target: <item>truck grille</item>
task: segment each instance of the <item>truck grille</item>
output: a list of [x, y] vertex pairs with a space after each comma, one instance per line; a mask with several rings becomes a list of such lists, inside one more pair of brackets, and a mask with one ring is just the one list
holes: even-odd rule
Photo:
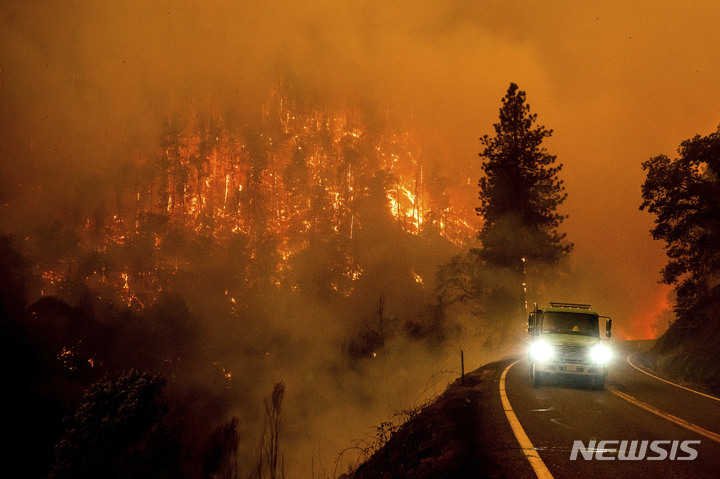
[[589, 359], [588, 349], [586, 346], [573, 344], [560, 344], [555, 346], [558, 354], [558, 357], [561, 362], [576, 363], [586, 363], [590, 362]]

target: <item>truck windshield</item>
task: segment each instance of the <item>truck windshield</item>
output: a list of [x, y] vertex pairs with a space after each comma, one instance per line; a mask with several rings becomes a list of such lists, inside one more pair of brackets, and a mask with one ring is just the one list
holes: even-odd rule
[[571, 334], [596, 337], [599, 337], [598, 321], [598, 317], [591, 314], [563, 312], [547, 312], [543, 314], [542, 323], [542, 332], [548, 334]]

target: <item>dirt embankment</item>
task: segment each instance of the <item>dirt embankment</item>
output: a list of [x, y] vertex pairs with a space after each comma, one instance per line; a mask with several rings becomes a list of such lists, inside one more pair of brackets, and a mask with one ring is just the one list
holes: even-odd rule
[[402, 426], [383, 447], [357, 469], [350, 479], [370, 479], [411, 478], [415, 479], [446, 478], [462, 479], [469, 478], [533, 477], [532, 471], [524, 458], [510, 429], [501, 406], [498, 389], [499, 376], [511, 360], [507, 359], [486, 365], [467, 375], [463, 384], [459, 378], [434, 402]]

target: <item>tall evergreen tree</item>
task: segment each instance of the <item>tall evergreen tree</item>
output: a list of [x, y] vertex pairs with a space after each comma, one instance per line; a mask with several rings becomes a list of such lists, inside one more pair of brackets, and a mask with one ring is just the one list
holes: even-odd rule
[[522, 272], [526, 261], [536, 264], [553, 264], [572, 250], [572, 245], [565, 240], [565, 234], [558, 233], [558, 228], [566, 217], [557, 213], [557, 207], [567, 198], [562, 181], [558, 176], [562, 168], [562, 164], [556, 164], [556, 157], [549, 154], [542, 145], [544, 139], [552, 136], [552, 131], [536, 124], [537, 114], [531, 114], [525, 92], [518, 89], [517, 84], [511, 83], [503, 100], [498, 123], [494, 124], [495, 136], [484, 135], [480, 140], [485, 149], [479, 155], [485, 159], [482, 167], [485, 174], [479, 181], [481, 206], [476, 209], [484, 221], [479, 237], [482, 242], [482, 258], [489, 266], [507, 268], [516, 272]]
[[484, 299], [486, 316], [499, 326], [500, 342], [504, 340], [503, 336], [515, 333], [527, 312], [528, 291], [537, 288], [539, 275], [547, 266], [555, 264], [573, 248], [565, 239], [565, 235], [558, 232], [558, 228], [566, 217], [557, 213], [557, 208], [566, 198], [563, 183], [558, 176], [562, 168], [541, 144], [553, 132], [536, 123], [538, 115], [530, 113], [525, 94], [516, 84], [511, 83], [503, 100], [499, 115], [499, 122], [494, 124], [495, 135], [484, 135], [480, 140], [484, 148], [480, 155], [484, 160], [482, 167], [485, 174], [479, 181], [481, 206], [476, 209], [484, 222], [478, 237], [483, 242], [477, 256], [485, 268], [493, 272], [494, 277]]

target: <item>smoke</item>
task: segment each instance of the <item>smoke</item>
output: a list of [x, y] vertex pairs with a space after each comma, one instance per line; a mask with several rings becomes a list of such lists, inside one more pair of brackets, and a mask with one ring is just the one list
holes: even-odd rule
[[[103, 187], [133, 177], [124, 169], [128, 159], [156, 157], [163, 122], [169, 115], [208, 111], [229, 123], [252, 123], [273, 86], [290, 84], [306, 102], [360, 110], [366, 118], [380, 117], [400, 131], [410, 131], [428, 158], [427, 171], [451, 181], [447, 186], [459, 206], [477, 206], [475, 184], [480, 173], [478, 137], [491, 131], [508, 82], [519, 83], [540, 123], [555, 131], [546, 148], [564, 164], [563, 176], [569, 197], [561, 212], [570, 215], [563, 228], [576, 247], [569, 263], [558, 269], [558, 284], [529, 300], [541, 303], [553, 300], [588, 302], [615, 319], [615, 330], [626, 337], [650, 337], [667, 306], [667, 288], [656, 284], [665, 258], [661, 247], [648, 236], [652, 218], [638, 211], [643, 160], [661, 153], [671, 154], [683, 139], [716, 129], [720, 100], [717, 94], [720, 7], [714, 2], [604, 2], [600, 5], [566, 2], [538, 5], [507, 1], [472, 3], [457, 1], [352, 2], [124, 1], [105, 3], [83, 1], [5, 2], [0, 8], [0, 218], [2, 229], [25, 237], [47, 223], [74, 224], [73, 211], [103, 207], [116, 193]], [[222, 409], [252, 424], [257, 418], [256, 406], [279, 379], [287, 384], [288, 417], [306, 419], [304, 425], [289, 425], [295, 444], [304, 443], [324, 458], [346, 439], [345, 429], [361, 429], [416, 398], [416, 385], [446, 365], [453, 352], [388, 336], [385, 348], [392, 353], [362, 360], [360, 370], [348, 372], [348, 364], [332, 364], [344, 342], [372, 322], [376, 304], [384, 296], [384, 320], [401, 328], [403, 323], [424, 314], [435, 268], [457, 251], [445, 244], [409, 245], [403, 253], [392, 247], [398, 240], [389, 229], [379, 224], [363, 241], [363, 261], [370, 266], [357, 286], [363, 304], [329, 304], [320, 292], [304, 291], [291, 302], [270, 293], [238, 312], [216, 306], [229, 303], [226, 292], [188, 276], [177, 288], [201, 323], [197, 338], [200, 355], [233, 373], [233, 385], [254, 385], [240, 410]], [[299, 258], [294, 271], [316, 275], [323, 257]], [[450, 350], [466, 347], [460, 334]], [[53, 248], [73, 248], [71, 237]], [[422, 288], [409, 272], [426, 280]]]
[[42, 187], [49, 198], [77, 192], [82, 197], [95, 194], [77, 183], [78, 174], [106, 175], [120, 157], [155, 147], [163, 116], [202, 105], [224, 114], [244, 115], [262, 101], [269, 87], [284, 78], [322, 101], [356, 105], [413, 125], [428, 148], [434, 143], [449, 149], [454, 160], [448, 167], [477, 168], [478, 136], [491, 130], [501, 96], [510, 80], [520, 84], [541, 122], [556, 132], [548, 147], [566, 166], [564, 175], [569, 194], [567, 230], [580, 261], [602, 262], [600, 276], [617, 285], [609, 308], [628, 320], [628, 332], [645, 330], [644, 307], [657, 292], [656, 276], [664, 260], [660, 245], [649, 240], [650, 217], [637, 211], [642, 174], [638, 163], [661, 153], [671, 153], [682, 140], [715, 129], [720, 101], [714, 91], [719, 66], [713, 61], [720, 47], [713, 30], [720, 15], [716, 2], [698, 1], [690, 4], [605, 2], [601, 5], [579, 5], [572, 1], [534, 7], [523, 2], [483, 2], [482, 6], [460, 2], [212, 2], [115, 2], [13, 2], [2, 6], [0, 52], [0, 135], [3, 158], [1, 169], [6, 199], [29, 195], [26, 186]]

